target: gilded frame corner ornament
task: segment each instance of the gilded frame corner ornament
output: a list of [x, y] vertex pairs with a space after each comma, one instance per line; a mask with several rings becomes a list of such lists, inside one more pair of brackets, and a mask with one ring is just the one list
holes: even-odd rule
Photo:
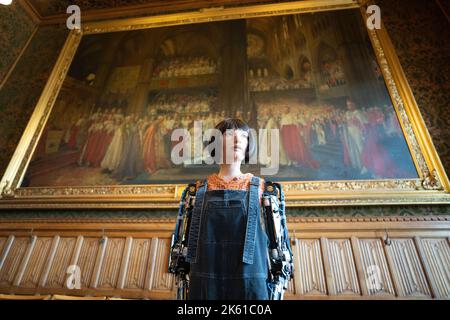
[[[185, 13], [87, 23], [83, 25], [81, 30], [72, 30], [69, 35], [0, 184], [0, 209], [11, 208], [176, 208], [184, 185], [178, 184], [63, 187], [19, 187], [63, 83], [83, 35], [102, 33], [145, 29], [167, 26], [268, 16], [348, 9], [360, 9], [362, 16], [366, 18], [366, 8], [373, 1], [347, 0], [307, 0], [303, 1], [232, 8], [216, 8]], [[296, 181], [283, 183], [286, 196], [286, 205], [290, 207], [315, 206], [383, 205], [404, 204], [450, 204], [450, 183], [429, 134], [384, 26], [379, 30], [367, 30], [373, 48], [418, 173], [418, 179], [349, 180], [321, 181]]]

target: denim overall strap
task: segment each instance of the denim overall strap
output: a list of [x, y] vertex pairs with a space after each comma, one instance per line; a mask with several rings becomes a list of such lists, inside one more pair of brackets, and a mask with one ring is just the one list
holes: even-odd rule
[[194, 207], [192, 214], [188, 243], [188, 251], [186, 261], [192, 263], [197, 263], [197, 252], [200, 230], [201, 220], [203, 211], [204, 199], [205, 193], [207, 189], [207, 179], [203, 179], [201, 182], [199, 187], [196, 193], [196, 197]]
[[248, 206], [247, 221], [245, 240], [243, 255], [243, 262], [249, 264], [253, 264], [254, 253], [255, 249], [256, 236], [256, 232], [258, 221], [257, 221], [259, 214], [259, 192], [260, 178], [256, 176], [253, 176], [250, 183], [249, 200]]

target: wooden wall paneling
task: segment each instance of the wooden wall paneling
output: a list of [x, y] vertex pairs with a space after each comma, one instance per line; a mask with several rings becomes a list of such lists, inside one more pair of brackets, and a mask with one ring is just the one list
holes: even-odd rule
[[359, 287], [351, 245], [349, 239], [328, 239], [325, 240], [327, 251], [327, 257], [329, 261], [329, 266], [331, 274], [331, 278], [332, 292], [337, 295], [360, 295], [361, 293]]
[[105, 255], [109, 240], [109, 238], [105, 236], [102, 236], [99, 240], [98, 238], [99, 245], [99, 249], [96, 258], [92, 276], [91, 283], [91, 288], [93, 288], [97, 289], [98, 286], [101, 273]]
[[25, 242], [26, 250], [20, 264], [17, 272], [14, 279], [13, 285], [17, 287], [21, 285], [21, 283], [25, 270], [27, 266], [35, 245], [36, 244], [37, 236], [33, 235], [29, 237], [28, 238], [26, 244]]
[[370, 289], [369, 292], [371, 295], [375, 294], [379, 294], [390, 295], [395, 296], [395, 291], [387, 260], [385, 254], [384, 247], [383, 249], [384, 244], [382, 239], [360, 239], [359, 242], [364, 249], [365, 253], [365, 257], [367, 257], [366, 268], [370, 265], [368, 264], [373, 265], [378, 267], [377, 273], [378, 279], [381, 285], [377, 293], [377, 288]]
[[145, 278], [151, 264], [150, 259], [150, 252], [152, 241], [152, 239], [139, 238], [141, 239], [133, 239], [129, 261], [128, 269], [125, 280], [124, 289], [141, 289], [141, 290], [145, 288]]
[[14, 242], [15, 237], [14, 235], [10, 235], [6, 238], [7, 237], [2, 237], [2, 243], [0, 251], [1, 252], [0, 261], [0, 271], [1, 271], [7, 256], [11, 248], [13, 242]]
[[442, 299], [446, 299], [450, 298], [450, 251], [447, 239], [443, 238], [428, 238], [424, 239], [419, 237], [413, 237], [416, 245], [428, 279], [434, 297]]
[[3, 259], [2, 256], [3, 258], [3, 251], [5, 250], [3, 250], [8, 240], [8, 237], [4, 236], [0, 236], [0, 270], [1, 268], [1, 267]]
[[321, 295], [325, 296], [327, 294], [325, 278], [323, 267], [322, 254], [321, 252], [320, 239], [295, 239], [293, 248], [294, 258], [294, 274], [295, 294], [300, 295]]
[[170, 239], [166, 238], [160, 238], [157, 244], [157, 249], [155, 263], [154, 274], [152, 288], [157, 290], [170, 291], [173, 289], [173, 276], [168, 273], [168, 263], [169, 253]]
[[364, 238], [360, 239], [352, 236], [352, 243], [355, 255], [355, 261], [359, 270], [361, 288], [363, 295], [367, 295], [390, 296], [394, 297], [395, 293], [389, 269], [383, 248], [382, 240], [379, 238]]
[[20, 281], [20, 286], [23, 288], [36, 288], [39, 284], [39, 280], [42, 274], [52, 245], [53, 239], [52, 237], [44, 237], [36, 236], [34, 244], [30, 250], [29, 258], [24, 267], [23, 275]]
[[0, 270], [0, 287], [4, 287], [8, 288], [13, 286], [14, 278], [20, 266], [26, 251], [27, 247], [30, 242], [30, 237], [12, 237], [13, 240]]
[[155, 237], [151, 239], [151, 247], [149, 257], [149, 265], [146, 278], [146, 289], [150, 291], [153, 288], [154, 278], [156, 267], [157, 261], [156, 263], [157, 258], [157, 254], [159, 238]]
[[126, 276], [127, 275], [130, 256], [133, 240], [132, 236], [131, 238], [129, 235], [126, 239], [125, 243], [125, 247], [123, 251], [123, 256], [121, 260], [121, 264], [119, 274], [117, 288], [119, 289], [123, 289], [124, 287]]
[[401, 289], [399, 286], [399, 282], [396, 278], [394, 274], [394, 269], [396, 266], [393, 259], [392, 259], [391, 255], [388, 254], [388, 245], [385, 244], [387, 243], [383, 243], [383, 249], [387, 264], [390, 276], [391, 276], [392, 282], [394, 288], [395, 296], [400, 298], [401, 294], [400, 293]]
[[53, 239], [49, 253], [44, 267], [41, 276], [39, 283], [39, 287], [44, 287], [47, 281], [49, 272], [52, 265], [54, 261], [54, 258], [60, 242], [60, 236], [56, 234], [53, 238]]
[[300, 294], [302, 293], [302, 289], [301, 287], [302, 283], [300, 277], [302, 275], [301, 270], [301, 260], [300, 262], [298, 251], [299, 253], [299, 240], [294, 233], [293, 241], [292, 239], [291, 246], [293, 254], [294, 274], [294, 281], [293, 279], [294, 287], [294, 294]]
[[320, 237], [321, 249], [323, 256], [326, 283], [327, 287], [327, 291], [329, 295], [337, 295], [333, 281], [332, 269], [330, 261], [328, 243], [327, 239], [324, 237]]
[[393, 266], [392, 270], [392, 274], [398, 290], [398, 295], [404, 297], [426, 297], [431, 298], [431, 293], [427, 283], [423, 269], [420, 263], [419, 258], [412, 239], [410, 238], [400, 238], [396, 239], [392, 239], [390, 245], [385, 247], [387, 254]]
[[[289, 299], [295, 296], [296, 292], [297, 292], [296, 287], [295, 279], [293, 278], [294, 279], [290, 279], [287, 284], [287, 288], [284, 294], [284, 299]], [[295, 243], [296, 235], [294, 230], [293, 237], [292, 237], [289, 238], [290, 243], [292, 252], [294, 253], [296, 249], [295, 248]], [[295, 272], [295, 266], [296, 262], [294, 261], [293, 260], [294, 268], [294, 274]], [[269, 258], [267, 255], [268, 261], [266, 262], [270, 264]], [[174, 287], [176, 287], [175, 280], [174, 282]]]
[[417, 250], [419, 260], [424, 272], [424, 274], [426, 281], [429, 286], [430, 291], [432, 297], [438, 297], [438, 294], [437, 289], [433, 280], [435, 280], [431, 277], [430, 273], [431, 273], [429, 264], [427, 262], [424, 256], [425, 254], [423, 249], [421, 245], [420, 237], [414, 235], [413, 240], [414, 244]]
[[80, 235], [78, 236], [77, 237], [75, 247], [72, 254], [71, 261], [70, 265], [78, 265], [78, 261], [80, 256], [84, 241], [84, 237]]
[[76, 264], [80, 267], [81, 273], [81, 289], [86, 289], [90, 287], [94, 276], [94, 269], [96, 265], [97, 258], [101, 252], [100, 247], [100, 243], [99, 238], [89, 237], [90, 238], [84, 237], [82, 243], [81, 248], [78, 260]]
[[99, 274], [99, 280], [97, 286], [100, 289], [113, 289], [117, 287], [118, 281], [125, 244], [125, 238], [108, 238], [108, 242], [105, 251], [104, 257], [101, 266]]
[[[166, 228], [164, 224], [133, 222], [108, 226], [107, 237], [101, 244], [101, 228], [104, 224], [86, 222], [75, 225], [66, 222], [40, 223], [20, 222], [0, 225], [0, 293], [19, 294], [48, 294], [104, 296], [127, 298], [174, 299], [176, 289], [173, 276], [167, 272], [170, 241], [169, 235], [158, 232]], [[407, 223], [396, 221], [388, 224], [392, 245], [386, 245], [382, 239], [387, 223], [369, 222], [367, 226], [362, 223], [306, 222], [295, 226], [296, 231], [302, 230], [299, 237], [294, 236], [292, 248], [294, 253], [295, 277], [288, 285], [285, 299], [396, 299], [449, 299], [450, 273], [449, 226], [447, 222], [439, 222], [421, 225], [417, 222]], [[65, 285], [68, 265], [79, 265], [81, 272], [81, 290], [69, 290]], [[379, 279], [382, 288], [374, 288], [369, 285], [370, 275], [374, 275], [371, 265], [380, 269]], [[35, 230], [34, 238], [29, 236], [31, 228]], [[172, 227], [172, 221], [165, 222]]]
[[367, 274], [367, 273], [364, 268], [362, 263], [361, 262], [361, 256], [362, 258], [361, 251], [359, 245], [358, 238], [352, 235], [350, 239], [351, 243], [351, 247], [353, 251], [355, 260], [356, 270], [359, 282], [359, 285], [361, 289], [361, 293], [364, 297], [369, 295], [369, 287], [367, 282], [366, 284]]
[[[69, 265], [76, 265], [78, 257], [77, 255], [75, 260], [73, 260], [76, 247], [78, 238], [72, 237], [60, 237], [58, 245], [54, 255], [53, 261], [49, 270], [47, 278], [45, 283], [41, 283], [41, 287], [48, 288], [64, 288], [67, 277], [67, 269]], [[82, 246], [79, 246], [78, 251], [78, 256], [80, 251]]]

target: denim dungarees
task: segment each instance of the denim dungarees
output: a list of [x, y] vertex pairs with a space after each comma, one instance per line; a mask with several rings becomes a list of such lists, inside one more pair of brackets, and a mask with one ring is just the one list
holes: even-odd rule
[[202, 181], [197, 191], [192, 217], [189, 235], [187, 259], [191, 266], [190, 276], [191, 282], [187, 299], [245, 299], [268, 300], [268, 294], [267, 280], [268, 276], [268, 262], [267, 258], [268, 238], [261, 225], [259, 192], [260, 178], [253, 175], [249, 190], [207, 190], [207, 179]]

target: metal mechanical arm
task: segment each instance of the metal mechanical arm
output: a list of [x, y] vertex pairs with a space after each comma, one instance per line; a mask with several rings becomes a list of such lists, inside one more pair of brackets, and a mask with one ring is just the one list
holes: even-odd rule
[[270, 300], [282, 300], [289, 281], [293, 278], [293, 273], [294, 269], [293, 262], [293, 256], [286, 223], [284, 193], [281, 184], [266, 180], [264, 192], [262, 196], [264, 216], [266, 230], [269, 240], [268, 256], [270, 268], [269, 282], [268, 283], [270, 295]]
[[183, 192], [180, 200], [177, 221], [171, 240], [171, 247], [169, 257], [169, 263], [168, 272], [175, 274], [177, 289], [177, 300], [186, 300], [189, 289], [189, 280], [190, 264], [186, 261], [188, 245], [188, 239], [191, 220], [193, 207], [194, 207], [196, 190], [196, 184], [189, 184]]

